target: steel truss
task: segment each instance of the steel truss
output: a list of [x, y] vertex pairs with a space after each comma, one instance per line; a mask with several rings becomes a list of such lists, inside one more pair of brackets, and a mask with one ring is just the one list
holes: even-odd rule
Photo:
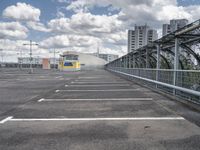
[[[147, 45], [125, 55], [107, 64], [107, 66], [112, 66], [130, 68], [146, 68], [167, 69], [175, 69], [179, 70], [180, 69], [185, 70], [200, 69], [200, 56], [197, 51], [198, 49], [200, 52], [200, 19], [188, 25], [155, 41]], [[158, 61], [159, 65], [157, 63]]]

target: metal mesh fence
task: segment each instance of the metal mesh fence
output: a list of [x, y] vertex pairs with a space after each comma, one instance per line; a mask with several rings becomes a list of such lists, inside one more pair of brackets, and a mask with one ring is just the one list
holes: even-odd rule
[[[108, 69], [110, 69], [124, 73], [128, 74], [122, 76], [132, 80], [136, 79], [132, 76], [128, 75], [133, 75], [140, 78], [136, 80], [143, 83], [144, 83], [157, 88], [168, 93], [170, 93], [180, 97], [200, 104], [200, 96], [196, 95], [192, 94], [188, 92], [184, 92], [180, 90], [176, 90], [176, 87], [179, 87], [195, 91], [199, 92], [199, 95], [200, 95], [200, 71], [196, 70], [177, 70], [177, 71], [166, 69], [157, 69], [139, 68], [130, 68], [114, 67], [111, 68]], [[169, 87], [158, 84], [156, 84], [156, 81], [174, 86], [174, 88]], [[151, 82], [142, 79], [142, 78], [151, 80]]]

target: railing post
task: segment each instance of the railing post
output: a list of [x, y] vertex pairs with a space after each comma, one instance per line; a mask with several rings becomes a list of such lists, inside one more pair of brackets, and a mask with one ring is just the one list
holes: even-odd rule
[[129, 68], [129, 56], [128, 53], [126, 57], [128, 58], [126, 60], [127, 64], [127, 68]]
[[139, 53], [139, 68], [142, 68], [142, 55], [140, 50]]
[[[175, 38], [175, 50], [174, 48], [175, 53], [174, 58], [174, 66], [173, 81], [173, 85], [176, 86], [176, 81], [177, 83], [176, 79], [177, 81], [177, 71], [179, 68], [179, 43], [178, 38]], [[177, 90], [173, 89], [173, 94], [176, 95], [176, 91]]]
[[121, 68], [122, 64], [121, 66], [122, 58], [120, 58], [118, 64], [119, 68]]
[[[160, 44], [158, 44], [157, 47], [157, 58], [156, 71], [156, 81], [159, 81], [159, 76], [160, 62]], [[156, 89], [158, 85], [156, 83]]]
[[133, 54], [129, 55], [129, 68], [132, 68], [132, 55]]
[[126, 57], [127, 57], [125, 54], [124, 59], [124, 68], [128, 67], [127, 66], [127, 62], [126, 59], [127, 61]]
[[134, 53], [133, 56], [133, 68], [136, 68], [136, 59]]
[[124, 67], [123, 61], [124, 59], [122, 56], [121, 60], [120, 65], [121, 63], [120, 67], [121, 65], [120, 69]]
[[146, 68], [149, 68], [149, 51], [150, 50], [146, 49]]

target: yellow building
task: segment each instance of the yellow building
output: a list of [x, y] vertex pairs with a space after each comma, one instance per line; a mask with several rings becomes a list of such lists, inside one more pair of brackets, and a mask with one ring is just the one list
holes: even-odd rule
[[62, 56], [61, 54], [60, 63], [59, 61], [59, 66], [60, 70], [65, 71], [79, 71], [81, 69], [79, 60], [78, 59], [78, 55], [71, 53], [69, 53], [65, 52]]
[[87, 54], [78, 52], [71, 51], [67, 51], [62, 54], [60, 58], [60, 64], [59, 66], [60, 70], [67, 71], [87, 70], [102, 69], [107, 62], [103, 59], [97, 57], [91, 54]]

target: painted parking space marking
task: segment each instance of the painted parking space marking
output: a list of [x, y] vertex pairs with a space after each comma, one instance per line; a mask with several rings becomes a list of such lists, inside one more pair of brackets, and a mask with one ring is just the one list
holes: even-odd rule
[[[95, 90], [92, 89], [88, 90], [55, 90], [56, 93], [61, 92], [116, 92], [131, 91], [141, 91], [141, 90], [142, 89], [114, 89], [100, 90]], [[146, 90], [142, 90], [143, 91], [144, 91]]]
[[[102, 81], [96, 80], [87, 80], [83, 79], [85, 80], [81, 79], [77, 79], [73, 81], [76, 82], [87, 82], [91, 83], [96, 82], [100, 82]], [[103, 82], [125, 82], [122, 80], [116, 80], [110, 79], [112, 80], [105, 80], [105, 78]], [[103, 80], [103, 79], [102, 78], [102, 80]]]
[[38, 100], [38, 102], [46, 102], [44, 101], [49, 102], [57, 102], [72, 101], [151, 101], [154, 99], [152, 98], [109, 98], [95, 99], [43, 99], [45, 98]]
[[56, 78], [62, 78], [62, 76], [58, 76], [54, 78], [58, 79]]
[[182, 117], [127, 117], [121, 118], [123, 117], [109, 118], [15, 118], [12, 116], [10, 116], [3, 120], [4, 121], [0, 124], [3, 124], [7, 122], [27, 122], [44, 121], [163, 121], [167, 120], [165, 121], [174, 120], [186, 120]]
[[3, 124], [14, 117], [10, 116], [0, 121], [0, 124]]
[[[95, 76], [97, 77], [91, 76], [87, 76], [89, 77], [78, 77], [78, 79], [107, 79], [105, 78], [110, 79], [110, 77], [104, 76]], [[117, 79], [121, 79], [116, 77], [115, 77]]]
[[61, 91], [59, 90], [55, 90], [56, 93]]
[[116, 84], [114, 83], [119, 84], [124, 84], [128, 82], [80, 82], [82, 81], [78, 82], [73, 81], [70, 83], [75, 84], [86, 84], [90, 83], [101, 84]]
[[105, 86], [130, 86], [130, 84], [104, 84], [90, 85], [77, 85], [71, 84], [73, 85], [65, 85], [66, 87], [70, 86], [71, 87], [89, 87], [102, 86], [102, 87]]
[[37, 101], [39, 102], [44, 101], [44, 98], [42, 98]]

